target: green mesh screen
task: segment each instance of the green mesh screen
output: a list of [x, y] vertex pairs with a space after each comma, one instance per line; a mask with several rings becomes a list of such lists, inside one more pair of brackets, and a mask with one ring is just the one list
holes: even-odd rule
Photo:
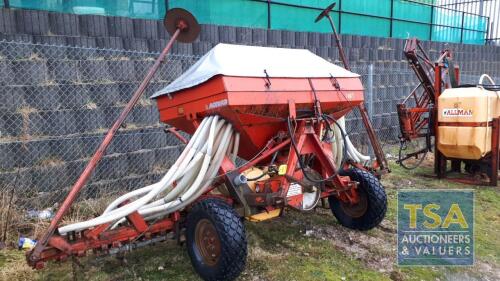
[[395, 0], [393, 5], [393, 17], [396, 19], [402, 19], [406, 20], [426, 23], [430, 23], [431, 20], [432, 8], [431, 6], [424, 5], [406, 1], [399, 0]]
[[169, 8], [181, 7], [189, 11], [194, 14], [199, 22], [205, 24], [210, 24], [227, 25], [248, 27], [267, 28], [267, 4], [260, 2], [240, 0], [169, 0]]
[[349, 34], [361, 35], [383, 37], [389, 37], [390, 29], [390, 20], [384, 19], [375, 18], [368, 16], [363, 16], [347, 14], [341, 14], [342, 28], [342, 33]]
[[342, 1], [341, 7], [343, 11], [360, 14], [367, 15], [371, 15], [385, 17], [390, 17], [391, 9], [391, 0], [379, 0], [375, 1], [371, 0], [350, 0], [346, 1]]
[[434, 41], [451, 42], [456, 43], [460, 43], [461, 39], [461, 29], [457, 28], [453, 28], [437, 26], [434, 26], [433, 29], [432, 36], [431, 40]]
[[485, 17], [477, 16], [478, 15], [465, 14], [464, 17], [464, 22], [463, 27], [466, 29], [470, 29], [482, 31], [485, 31], [487, 22]]
[[449, 26], [454, 27], [461, 28], [462, 24], [462, 20], [463, 16], [461, 12], [451, 10], [442, 8], [436, 8], [438, 7], [434, 8], [434, 14], [433, 23], [437, 25]]
[[[280, 3], [296, 5], [300, 6], [315, 7], [313, 8], [323, 9], [329, 5], [334, 1], [331, 0], [277, 0], [271, 2], [276, 3]], [[338, 4], [337, 6], [334, 10], [338, 10]]]
[[470, 44], [483, 44], [485, 43], [484, 34], [483, 32], [471, 31], [464, 30], [463, 35], [463, 40], [462, 38], [463, 43]]
[[430, 25], [407, 22], [395, 20], [393, 22], [393, 37], [399, 38], [403, 38], [416, 37], [425, 40], [430, 40], [431, 30]]
[[[292, 7], [274, 4], [275, 5], [271, 5], [271, 28], [276, 29], [312, 32], [331, 32], [331, 28], [327, 18], [317, 23], [313, 20], [319, 15], [320, 11], [313, 9], [299, 9]], [[331, 13], [331, 15], [337, 27], [338, 27], [338, 13]]]
[[393, 37], [401, 38], [416, 37], [425, 40], [430, 40], [431, 34], [431, 29], [430, 24], [432, 16], [432, 7], [430, 6], [406, 1], [396, 0], [393, 4], [393, 18], [395, 19], [393, 22]]
[[[410, 36], [415, 36], [421, 39], [451, 42], [461, 42], [473, 44], [484, 44], [487, 25], [486, 18], [428, 5], [436, 2], [432, 0], [337, 0], [337, 5], [332, 15], [340, 33], [369, 36], [406, 38]], [[270, 20], [270, 28], [275, 29], [302, 31], [330, 32], [329, 22], [325, 20], [315, 25], [314, 20], [321, 10], [335, 0], [272, 0], [269, 18], [267, 0], [168, 0], [169, 8], [180, 7], [188, 10], [196, 16], [200, 23], [207, 24], [226, 25], [261, 28], [267, 28]], [[10, 5], [15, 8], [22, 8], [53, 11], [80, 14], [97, 14], [101, 15], [153, 19], [162, 19], [165, 13], [167, 0], [46, 0], [42, 1], [28, 0], [10, 0]], [[391, 13], [393, 18], [391, 25]], [[339, 11], [341, 15], [339, 20]]]
[[93, 14], [111, 16], [120, 16], [137, 18], [156, 19], [160, 19], [164, 17], [165, 13], [165, 0], [46, 0], [42, 1], [30, 0], [10, 0], [11, 7], [41, 10], [45, 10], [68, 13], [81, 14]]

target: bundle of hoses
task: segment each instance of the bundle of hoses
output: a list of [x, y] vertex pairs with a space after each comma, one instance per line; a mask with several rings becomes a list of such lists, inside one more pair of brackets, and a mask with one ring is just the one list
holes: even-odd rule
[[[344, 136], [342, 136], [342, 131], [345, 132], [345, 118], [343, 117], [337, 120], [338, 126], [333, 126], [332, 150], [335, 163], [342, 163], [344, 156], [349, 158], [354, 161], [363, 165], [367, 165], [371, 158], [359, 152], [356, 148], [352, 143], [348, 135], [344, 133]], [[344, 145], [346, 149], [345, 150], [348, 155], [344, 155]]]
[[216, 176], [225, 155], [230, 155], [234, 158], [238, 154], [239, 134], [233, 131], [232, 125], [216, 116], [209, 116], [204, 119], [177, 160], [159, 182], [133, 191], [123, 195], [112, 202], [100, 216], [89, 220], [64, 226], [59, 228], [59, 233], [63, 235], [73, 231], [79, 231], [97, 226], [102, 224], [111, 223], [113, 227], [125, 221], [127, 216], [136, 211], [147, 220], [151, 220], [163, 217], [171, 213], [182, 209], [190, 204], [207, 191], [212, 181]]

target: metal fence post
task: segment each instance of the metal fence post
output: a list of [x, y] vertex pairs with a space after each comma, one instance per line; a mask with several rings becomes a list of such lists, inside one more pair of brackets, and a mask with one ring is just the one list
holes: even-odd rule
[[374, 65], [372, 64], [370, 64], [368, 68], [367, 96], [368, 96], [367, 99], [368, 104], [367, 107], [369, 115], [370, 121], [373, 122], [373, 79]]
[[466, 13], [462, 12], [461, 25], [461, 26], [460, 42], [461, 43], [463, 43], [464, 25], [465, 18], [465, 14]]
[[[367, 88], [366, 90], [367, 96], [366, 100], [367, 104], [367, 108], [370, 121], [373, 125], [373, 83], [374, 67], [373, 63], [368, 66]], [[374, 153], [373, 149], [371, 145], [368, 145], [368, 154], [370, 155], [374, 155]], [[376, 129], [378, 128], [373, 128]]]
[[434, 16], [434, 5], [432, 5], [431, 8], [430, 24], [429, 37], [429, 41], [432, 41], [433, 28]]
[[267, 3], [267, 28], [270, 29], [271, 29], [271, 0], [268, 0]]
[[339, 30], [338, 29], [339, 34], [342, 34], [342, 19], [341, 21], [342, 13], [342, 0], [339, 0], [338, 13], [338, 18], [339, 18], [338, 22], [338, 26]]
[[394, 12], [394, 0], [391, 0], [390, 11], [390, 22], [389, 37], [392, 38], [393, 36], [393, 28]]

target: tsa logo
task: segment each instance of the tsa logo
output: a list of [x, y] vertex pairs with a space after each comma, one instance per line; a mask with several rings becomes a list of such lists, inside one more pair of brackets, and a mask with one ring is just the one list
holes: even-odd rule
[[472, 191], [466, 190], [404, 190], [398, 192], [398, 265], [472, 265], [474, 260], [473, 213], [473, 207], [474, 195]]

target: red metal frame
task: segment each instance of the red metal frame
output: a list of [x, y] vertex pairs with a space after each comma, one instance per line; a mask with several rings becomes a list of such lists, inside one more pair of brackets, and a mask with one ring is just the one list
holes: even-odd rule
[[[322, 191], [321, 198], [329, 197], [334, 194], [344, 201], [354, 204], [358, 203], [358, 196], [355, 190], [356, 184], [347, 177], [342, 177], [337, 174], [337, 168], [332, 161], [331, 150], [331, 146], [323, 144], [319, 139], [311, 120], [298, 120], [298, 127], [295, 135], [297, 147], [300, 155], [314, 155], [317, 160], [316, 166], [324, 179], [333, 176], [329, 183], [331, 187]], [[286, 197], [291, 182], [287, 178], [295, 178], [300, 180], [304, 179], [303, 172], [299, 169], [294, 169], [289, 167], [297, 167], [298, 163], [298, 156], [294, 151], [290, 146], [287, 164], [288, 169], [286, 175], [281, 178], [282, 182], [282, 196]], [[303, 194], [301, 194], [286, 198], [288, 205], [297, 209], [301, 209]]]
[[[330, 79], [326, 78], [269, 78], [217, 76], [200, 85], [174, 93], [171, 97], [164, 96], [157, 99], [161, 120], [186, 132], [193, 133], [203, 118], [209, 115], [217, 114], [232, 124], [234, 129], [241, 134], [239, 156], [250, 161], [239, 168], [227, 157], [223, 160], [218, 176], [211, 189], [199, 198], [217, 196], [230, 202], [240, 214], [246, 216], [287, 206], [302, 210], [302, 194], [288, 196], [288, 191], [292, 182], [304, 184], [304, 171], [298, 168], [299, 157], [306, 156], [311, 158], [311, 167], [325, 180], [319, 191], [321, 199], [334, 195], [345, 203], [354, 204], [358, 203], [357, 183], [337, 174], [337, 168], [332, 161], [331, 144], [321, 141], [319, 137], [327, 121], [321, 118], [325, 113], [333, 119], [342, 117], [355, 107], [360, 106], [363, 114], [363, 87], [359, 77]], [[29, 265], [40, 269], [47, 260], [63, 260], [70, 256], [83, 256], [90, 250], [107, 252], [111, 249], [138, 242], [150, 241], [171, 231], [176, 232], [190, 206], [183, 212], [177, 212], [162, 220], [147, 222], [137, 211], [127, 216], [128, 224], [112, 229], [108, 223], [78, 232], [68, 233], [65, 237], [54, 233], [60, 220], [74, 200], [96, 166], [117, 130], [141, 95], [180, 32], [185, 26], [180, 24], [168, 44], [119, 118], [107, 134], [105, 139], [57, 213], [48, 230], [32, 252], [27, 254]], [[274, 154], [279, 155], [276, 165], [286, 165], [286, 172], [273, 175], [270, 179], [260, 182], [262, 190], [252, 191], [246, 183], [235, 186], [234, 178], [250, 167], [256, 165], [267, 165]], [[226, 196], [211, 194], [212, 189], [223, 181], [230, 194]], [[368, 119], [363, 118], [371, 139], [375, 136]], [[173, 127], [166, 130], [172, 133], [183, 142], [187, 142]], [[286, 123], [287, 118], [295, 125], [295, 132], [289, 133]], [[385, 158], [377, 159], [377, 167], [385, 169]], [[374, 146], [378, 154], [382, 154], [379, 146]]]
[[[373, 172], [379, 177], [383, 174], [390, 172], [388, 163], [379, 141], [376, 135], [372, 125], [367, 111], [364, 103], [360, 103], [357, 107], [361, 115], [363, 124], [365, 128], [373, 150], [375, 155], [376, 161], [374, 162], [372, 167], [365, 167], [359, 164], [359, 168]], [[340, 57], [345, 69], [351, 70], [340, 39], [336, 28], [333, 20], [330, 14], [334, 7], [335, 7], [336, 3], [332, 3], [321, 12], [315, 20], [315, 22], [318, 22], [325, 17], [327, 18], [330, 24], [339, 53]]]
[[[451, 84], [458, 84], [460, 75], [459, 68], [454, 66], [452, 62], [452, 53], [448, 50], [443, 51], [437, 61], [433, 63], [422, 48], [418, 39], [414, 38], [407, 40], [405, 47], [404, 53], [411, 67], [420, 81], [420, 84], [406, 97], [402, 103], [397, 105], [397, 109], [401, 132], [401, 141], [411, 141], [421, 137], [433, 136], [437, 139], [439, 139], [437, 116], [438, 101], [442, 91], [450, 86], [443, 79], [447, 69]], [[490, 163], [491, 169], [491, 175], [489, 185], [496, 186], [498, 181], [498, 161], [499, 147], [498, 143], [499, 135], [498, 120], [496, 117], [491, 125], [493, 129], [492, 136], [492, 152], [482, 159], [481, 162]], [[447, 160], [451, 161], [452, 172], [460, 172], [460, 165], [463, 159], [450, 159], [445, 156], [439, 151], [436, 140], [434, 146], [434, 171], [438, 178], [446, 178]], [[481, 185], [483, 183], [475, 179], [465, 178], [449, 178], [449, 180], [462, 183]], [[488, 126], [491, 124], [474, 123], [460, 123], [448, 125], [455, 125], [475, 127], [482, 126]], [[432, 150], [429, 146], [426, 150], [416, 151], [414, 155]], [[409, 105], [410, 101], [414, 102], [413, 106]]]
[[[34, 266], [39, 267], [40, 262], [43, 261], [42, 252], [45, 252], [45, 249], [50, 240], [55, 238], [53, 236], [62, 218], [67, 212], [79, 193], [90, 177], [101, 159], [114, 136], [146, 89], [146, 88], [171, 49], [174, 43], [181, 33], [189, 28], [187, 22], [179, 18], [176, 24], [176, 29], [171, 38], [153, 65], [140, 85], [111, 128], [110, 128], [101, 144], [74, 185], [56, 213], [47, 230], [39, 240], [33, 250], [27, 253], [28, 263]], [[54, 241], [61, 241], [59, 238]], [[129, 229], [128, 233], [133, 233]], [[136, 217], [133, 221], [137, 221]]]
[[132, 222], [132, 226], [124, 226], [114, 230], [104, 230], [110, 225], [106, 224], [97, 227], [91, 230], [84, 231], [82, 237], [74, 241], [70, 241], [66, 238], [56, 235], [49, 237], [48, 246], [44, 248], [40, 255], [36, 261], [28, 260], [29, 264], [35, 268], [40, 269], [44, 267], [44, 263], [49, 260], [62, 261], [66, 260], [70, 255], [83, 256], [90, 250], [106, 252], [111, 248], [117, 248], [127, 243], [130, 243], [142, 237], [149, 239], [155, 236], [164, 234], [168, 231], [172, 231], [174, 228], [175, 220], [173, 219], [174, 215], [170, 217], [151, 224], [146, 224], [141, 216], [129, 216], [128, 219]]
[[[112, 248], [118, 248], [138, 240], [149, 239], [166, 234], [171, 231], [175, 231], [175, 225], [184, 214], [177, 212], [159, 221], [146, 222], [142, 216], [135, 212], [126, 217], [130, 224], [110, 230], [110, 224], [106, 223], [78, 233], [71, 233], [66, 236], [52, 235], [36, 260], [27, 259], [30, 265], [38, 269], [43, 268], [45, 262], [50, 260], [63, 261], [70, 256], [83, 256], [90, 250], [107, 253]], [[253, 197], [254, 203], [248, 202], [250, 206], [260, 206], [269, 211], [273, 209], [289, 206], [301, 210], [302, 194], [287, 197], [288, 189], [291, 183], [290, 178], [302, 180], [304, 176], [301, 170], [292, 168], [297, 166], [298, 158], [291, 145], [291, 140], [289, 136], [274, 138], [270, 140], [264, 150], [253, 160], [240, 167], [236, 166], [227, 156], [224, 160], [219, 172], [220, 179], [231, 180], [230, 174], [235, 171], [242, 172], [250, 167], [264, 162], [273, 154], [280, 151], [288, 152], [288, 157], [284, 163], [289, 167], [285, 175], [276, 176], [271, 180], [278, 183], [270, 190], [262, 192]], [[318, 167], [320, 174], [325, 178], [333, 176], [332, 180], [328, 182], [320, 194], [321, 199], [334, 195], [341, 200], [355, 205], [358, 201], [356, 189], [358, 185], [347, 177], [336, 175], [337, 168], [331, 159], [331, 146], [327, 143], [322, 142], [317, 135], [316, 129], [323, 125], [314, 118], [296, 119], [297, 128], [293, 137], [296, 141], [297, 148], [301, 155], [314, 155], [318, 161], [314, 167]], [[239, 198], [232, 196], [215, 195], [210, 193], [219, 181], [216, 181], [211, 189], [198, 200], [208, 197], [220, 197], [234, 205]], [[283, 200], [275, 205], [266, 205], [266, 198], [271, 192]]]

